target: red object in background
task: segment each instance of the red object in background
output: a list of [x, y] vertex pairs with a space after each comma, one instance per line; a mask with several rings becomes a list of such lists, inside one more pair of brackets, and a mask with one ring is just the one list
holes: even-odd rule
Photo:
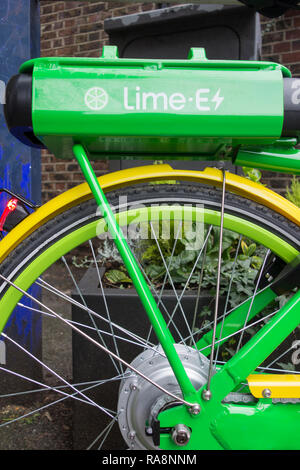
[[18, 200], [13, 198], [8, 201], [7, 206], [6, 206], [9, 211], [14, 211], [16, 209], [18, 201], [16, 201]]
[[1, 216], [0, 221], [0, 231], [3, 231], [3, 227], [7, 218], [7, 216], [17, 208], [18, 200], [15, 198], [11, 198], [8, 202]]

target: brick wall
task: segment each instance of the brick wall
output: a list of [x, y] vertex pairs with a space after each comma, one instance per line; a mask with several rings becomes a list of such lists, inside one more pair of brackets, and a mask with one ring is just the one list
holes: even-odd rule
[[[261, 17], [262, 39], [262, 59], [264, 60], [277, 62], [287, 66], [295, 77], [300, 77], [300, 11], [291, 10], [279, 18], [272, 19]], [[276, 191], [284, 195], [290, 180], [289, 175], [280, 173], [264, 172], [262, 182], [266, 184]]]
[[[71, 1], [51, 1], [41, 0], [41, 56], [86, 56], [95, 57], [99, 56], [103, 45], [108, 44], [108, 38], [103, 29], [103, 23], [106, 18], [125, 15], [157, 8], [158, 4], [152, 3], [127, 4], [114, 2], [110, 3], [95, 1], [91, 2]], [[261, 18], [263, 44], [262, 49], [262, 59], [281, 63], [289, 67], [295, 76], [300, 76], [300, 11], [290, 11], [285, 15], [276, 19]], [[42, 189], [44, 202], [69, 188], [82, 182], [82, 177], [76, 161], [66, 161], [58, 160], [46, 152], [42, 152]], [[289, 180], [288, 175], [264, 172], [263, 182], [280, 193], [285, 193]], [[104, 161], [97, 161], [92, 164], [99, 176], [108, 170], [108, 164]]]

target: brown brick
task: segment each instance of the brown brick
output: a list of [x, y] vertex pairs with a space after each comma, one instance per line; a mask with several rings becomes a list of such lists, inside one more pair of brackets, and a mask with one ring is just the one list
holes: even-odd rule
[[286, 30], [290, 29], [292, 27], [293, 23], [293, 22], [292, 18], [288, 19], [284, 18], [286, 19], [280, 19], [276, 21], [276, 25], [275, 26], [277, 31]]
[[74, 173], [76, 172], [72, 173], [72, 179], [75, 181], [82, 181], [83, 179], [83, 175], [80, 173]]
[[79, 25], [79, 29], [80, 33], [87, 33], [92, 32], [101, 28], [102, 28], [102, 24], [100, 23], [94, 24], [87, 23]]
[[55, 48], [59, 48], [63, 46], [63, 41], [60, 37], [59, 39], [56, 39], [52, 41], [52, 47]]
[[284, 37], [284, 33], [282, 32], [271, 32], [273, 33], [268, 33], [263, 35], [263, 43], [265, 44], [277, 42], [283, 41]]
[[76, 18], [68, 18], [70, 19], [65, 19], [64, 22], [66, 28], [70, 27], [74, 27], [76, 24]]
[[64, 47], [65, 46], [69, 46], [74, 44], [74, 36], [70, 36], [63, 38]]
[[54, 165], [51, 165], [47, 164], [46, 166], [45, 164], [44, 171], [49, 172], [53, 172], [54, 170]]
[[80, 34], [75, 36], [75, 43], [77, 44], [84, 43], [88, 41], [88, 35], [86, 34]]
[[71, 172], [78, 171], [79, 167], [80, 166], [76, 163], [71, 163], [67, 165], [67, 171]]
[[48, 14], [53, 12], [53, 5], [49, 4], [44, 6], [42, 4], [41, 7], [41, 16], [44, 16]]
[[64, 28], [59, 30], [58, 32], [58, 36], [61, 37], [65, 37], [72, 36], [76, 33], [77, 29], [77, 28], [73, 26], [73, 27]]
[[41, 16], [41, 23], [43, 24], [47, 23], [51, 23], [55, 22], [58, 18], [57, 14], [48, 14], [50, 15], [45, 15]]
[[262, 56], [269, 55], [271, 55], [273, 51], [273, 45], [271, 44], [267, 45], [263, 45], [261, 50]]
[[64, 2], [58, 1], [60, 2], [56, 2], [53, 6], [53, 11], [55, 12], [64, 10], [65, 6]]
[[49, 31], [52, 31], [53, 28], [53, 24], [55, 23], [50, 23], [46, 24], [41, 24], [41, 37], [44, 37], [44, 34]]
[[273, 49], [273, 51], [274, 53], [287, 52], [291, 50], [291, 42], [287, 41], [283, 42], [274, 44]]
[[86, 15], [90, 15], [94, 13], [97, 13], [105, 9], [105, 3], [98, 3], [94, 5], [87, 5], [83, 6], [82, 11], [83, 14]]
[[282, 59], [285, 64], [296, 63], [296, 62], [300, 62], [300, 51], [298, 52], [293, 52], [285, 54], [282, 55]]
[[64, 183], [55, 183], [55, 189], [61, 192], [64, 191], [66, 191], [66, 184]]
[[55, 31], [48, 31], [50, 32], [45, 32], [43, 35], [43, 40], [48, 40], [53, 39], [57, 37], [57, 32]]
[[89, 51], [94, 49], [99, 49], [99, 41], [95, 41], [93, 42], [89, 42], [86, 44], [80, 44], [79, 47], [79, 51]]
[[101, 34], [100, 36], [100, 31], [96, 31], [98, 32], [95, 32], [88, 34], [88, 41], [91, 41], [92, 42], [96, 40], [100, 40]]
[[65, 172], [66, 170], [66, 164], [64, 163], [57, 163], [55, 169], [58, 172]]
[[300, 50], [300, 39], [296, 41], [293, 41], [292, 44], [292, 49], [295, 50]]
[[46, 50], [51, 48], [51, 40], [46, 40], [48, 41], [42, 40], [41, 41], [41, 48], [42, 50]]
[[293, 76], [297, 77], [300, 76], [300, 63], [296, 64], [293, 64], [289, 66], [289, 68], [291, 71], [293, 75]]
[[278, 63], [281, 62], [280, 57], [279, 55], [266, 55], [265, 57], [264, 55], [264, 60], [267, 61]]
[[56, 55], [65, 56], [73, 56], [73, 46], [66, 46], [68, 47], [63, 47], [58, 50], [54, 51], [56, 52]]
[[300, 39], [300, 29], [298, 28], [299, 29], [290, 30], [285, 32], [286, 38], [287, 40], [292, 39]]
[[292, 10], [288, 10], [285, 14], [285, 17], [291, 17], [295, 18], [295, 16], [300, 16], [300, 12], [299, 10], [295, 10], [291, 9]]
[[79, 8], [73, 8], [75, 9], [65, 10], [64, 10], [58, 13], [58, 18], [61, 19], [73, 18], [79, 16], [81, 12], [81, 9]]

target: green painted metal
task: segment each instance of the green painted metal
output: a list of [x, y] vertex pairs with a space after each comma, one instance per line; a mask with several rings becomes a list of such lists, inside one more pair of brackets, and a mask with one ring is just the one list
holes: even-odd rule
[[285, 173], [299, 175], [300, 173], [300, 150], [294, 147], [297, 143], [297, 139], [280, 139], [274, 146], [264, 146], [256, 148], [248, 147], [250, 148], [244, 147], [239, 150], [235, 158], [234, 163], [239, 166], [243, 166], [259, 168], [259, 169], [275, 171]]
[[225, 406], [224, 413], [217, 418], [215, 423], [211, 427], [212, 433], [223, 448], [237, 450], [300, 450], [300, 404], [271, 404], [269, 400], [260, 400], [257, 405], [252, 407], [229, 405]]
[[221, 371], [213, 376], [211, 384], [211, 389], [215, 400], [220, 401], [259, 366], [263, 363], [263, 362], [300, 323], [300, 291], [298, 291], [267, 323], [225, 364]]
[[[219, 340], [228, 336], [236, 332], [244, 326], [245, 319], [248, 315], [248, 321], [250, 321], [278, 296], [269, 288], [268, 288], [256, 294], [255, 298], [250, 298], [227, 315], [222, 326], [222, 320], [219, 321], [216, 331], [216, 340]], [[196, 343], [197, 349], [206, 356], [210, 355], [213, 333], [209, 331]], [[215, 345], [221, 345], [227, 340], [223, 340]]]
[[[247, 449], [251, 450], [262, 449], [300, 449], [299, 433], [300, 429], [300, 405], [272, 404], [270, 400], [260, 400], [257, 405], [226, 405], [221, 403], [224, 398], [266, 359], [297, 326], [300, 322], [300, 291], [298, 291], [276, 315], [253, 337], [212, 377], [211, 384], [212, 399], [206, 402], [201, 395], [206, 386], [199, 390], [199, 401], [201, 408], [201, 413], [196, 416], [191, 416], [185, 407], [181, 406], [159, 413], [160, 427], [172, 427], [179, 423], [189, 426], [192, 430], [192, 437], [188, 445], [181, 449], [203, 449], [207, 450], [228, 449]], [[161, 435], [161, 449], [178, 449], [171, 440], [170, 435]], [[285, 436], [281, 438], [282, 432], [288, 433], [290, 439]], [[295, 436], [290, 435], [295, 430]], [[247, 436], [241, 436], [242, 432]]]
[[74, 154], [89, 185], [102, 215], [108, 227], [108, 229], [116, 245], [134, 285], [158, 339], [168, 359], [180, 386], [184, 397], [187, 401], [191, 401], [195, 400], [195, 390], [181, 362], [174, 346], [175, 342], [170, 332], [151, 292], [134, 257], [121, 229], [101, 187], [84, 150], [81, 145], [75, 145], [73, 149]]
[[[180, 449], [187, 450], [300, 450], [300, 444], [299, 436], [300, 430], [300, 404], [272, 404], [270, 400], [262, 399], [256, 404], [245, 405], [231, 404], [221, 404], [208, 412], [203, 411], [197, 416], [191, 416], [185, 407], [181, 406], [162, 412], [159, 416], [161, 427], [175, 426], [179, 422], [188, 426], [192, 429], [191, 438], [188, 444]], [[166, 450], [179, 450], [172, 440], [170, 434], [161, 434], [160, 443], [160, 448]]]
[[33, 74], [33, 131], [58, 158], [73, 158], [72, 147], [78, 142], [82, 143], [91, 159], [108, 157], [133, 156], [174, 155], [178, 158], [191, 156], [204, 159], [223, 159], [232, 155], [235, 148], [242, 144], [254, 145], [272, 144], [281, 136], [283, 121], [283, 76], [291, 76], [285, 67], [271, 62], [221, 61], [207, 60], [203, 51], [192, 50], [189, 60], [119, 59], [115, 48], [106, 47], [100, 59], [74, 58], [39, 58], [22, 65], [20, 71]]

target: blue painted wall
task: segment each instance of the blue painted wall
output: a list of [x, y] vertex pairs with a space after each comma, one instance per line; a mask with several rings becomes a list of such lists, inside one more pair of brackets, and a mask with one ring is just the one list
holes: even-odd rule
[[[24, 196], [37, 204], [41, 202], [41, 183], [40, 152], [27, 147], [19, 142], [8, 132], [3, 114], [4, 86], [12, 75], [18, 73], [19, 65], [30, 58], [39, 57], [40, 49], [39, 5], [37, 0], [0, 0], [0, 133], [0, 186], [10, 189]], [[6, 328], [6, 332], [21, 344], [29, 349], [32, 353], [39, 354], [41, 349], [41, 319], [39, 315], [33, 314], [28, 309], [18, 308]], [[0, 208], [1, 214], [8, 197], [3, 195], [0, 198]], [[10, 348], [8, 347], [6, 358], [9, 364], [12, 359], [9, 353]], [[23, 303], [31, 306], [31, 302], [23, 298]]]
[[[11, 76], [17, 73], [20, 65], [25, 61], [33, 57], [39, 57], [40, 53], [39, 33], [39, 15], [38, 2], [35, 0], [1, 0], [0, 5], [0, 81], [6, 83]], [[40, 202], [41, 194], [40, 171], [40, 160], [39, 151], [26, 147], [11, 136], [7, 130], [4, 118], [2, 106], [1, 105], [0, 120], [0, 187], [5, 187], [13, 190], [27, 197], [36, 203]], [[0, 203], [3, 203], [3, 197]]]

